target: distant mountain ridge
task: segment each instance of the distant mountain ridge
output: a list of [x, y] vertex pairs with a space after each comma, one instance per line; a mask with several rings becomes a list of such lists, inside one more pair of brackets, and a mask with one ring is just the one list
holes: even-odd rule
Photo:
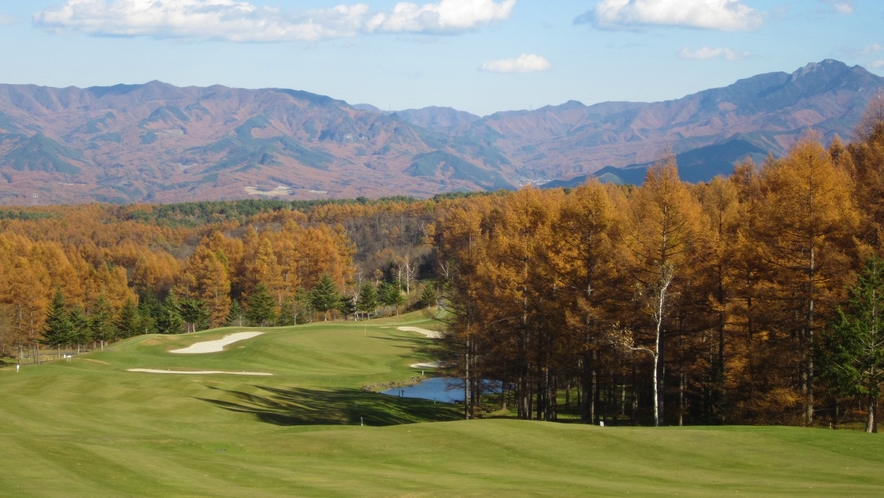
[[311, 93], [285, 89], [248, 90], [223, 87], [177, 87], [156, 81], [141, 85], [53, 88], [30, 85], [0, 85], [0, 204], [111, 202], [166, 202], [270, 196], [295, 199], [403, 195], [425, 197], [447, 191], [512, 188], [524, 183], [575, 182], [597, 173], [612, 181], [634, 182], [664, 149], [676, 152], [684, 179], [701, 181], [729, 171], [735, 161], [781, 154], [811, 127], [827, 140], [837, 134], [849, 138], [868, 102], [884, 88], [884, 80], [862, 68], [827, 59], [790, 73], [766, 73], [674, 100], [653, 103], [607, 102], [588, 106], [575, 101], [530, 111], [508, 111], [481, 117], [449, 108], [436, 107], [391, 112]]

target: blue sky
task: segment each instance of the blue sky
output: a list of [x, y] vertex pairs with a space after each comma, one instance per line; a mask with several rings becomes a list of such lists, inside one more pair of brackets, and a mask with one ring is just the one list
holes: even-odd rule
[[528, 109], [578, 100], [586, 104], [612, 100], [651, 101], [674, 99], [708, 88], [723, 86], [758, 73], [793, 70], [830, 57], [884, 76], [884, 3], [879, 0], [420, 0], [409, 2], [378, 0], [303, 0], [6, 0], [0, 3], [0, 82], [64, 87], [143, 83], [154, 79], [180, 86], [219, 84], [247, 88], [280, 87], [302, 90], [392, 110], [442, 105], [483, 115], [505, 110]]

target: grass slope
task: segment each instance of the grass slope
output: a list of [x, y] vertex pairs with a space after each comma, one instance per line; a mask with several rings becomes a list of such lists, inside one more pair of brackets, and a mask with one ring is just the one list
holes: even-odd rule
[[[403, 325], [432, 327], [426, 319], [413, 315], [398, 320], [323, 324], [266, 330], [264, 335], [228, 346], [224, 352], [205, 355], [173, 355], [167, 351], [246, 329], [230, 328], [183, 336], [145, 336], [126, 341], [109, 351], [81, 356], [68, 363], [0, 369], [0, 448], [4, 461], [0, 479], [0, 496], [452, 496], [596, 496], [823, 495], [879, 496], [884, 494], [884, 455], [881, 438], [856, 432], [772, 427], [682, 428], [615, 428], [507, 420], [457, 421], [459, 410], [454, 406], [363, 392], [360, 385], [409, 378], [415, 374], [407, 365], [424, 359], [432, 341], [395, 328]], [[127, 368], [273, 372], [273, 377], [163, 375], [126, 372]]]

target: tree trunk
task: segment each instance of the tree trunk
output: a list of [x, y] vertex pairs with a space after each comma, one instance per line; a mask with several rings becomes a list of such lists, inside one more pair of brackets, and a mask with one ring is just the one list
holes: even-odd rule
[[653, 353], [654, 367], [653, 377], [654, 415], [654, 424], [657, 428], [663, 415], [664, 372], [662, 359], [664, 354], [663, 329], [663, 324], [666, 294], [673, 277], [673, 268], [665, 262], [661, 269], [660, 279], [655, 312], [654, 315], [656, 323], [655, 345], [655, 349]]
[[465, 361], [464, 398], [464, 414], [465, 420], [469, 420], [471, 417], [471, 405], [472, 399], [470, 387], [471, 378], [470, 359], [470, 348], [471, 342], [468, 335], [464, 359]]
[[590, 407], [589, 394], [591, 391], [591, 385], [590, 360], [590, 356], [588, 353], [584, 353], [581, 363], [581, 386], [578, 391], [578, 395], [581, 412], [581, 421], [584, 423], [592, 423], [590, 412]]
[[591, 372], [591, 390], [590, 411], [591, 419], [593, 424], [597, 423], [599, 419], [597, 412], [597, 406], [599, 398], [598, 379], [598, 372], [595, 366], [598, 354], [595, 350], [593, 353], [593, 364]]
[[631, 384], [632, 382], [631, 397], [632, 423], [637, 424], [638, 403], [637, 382], [638, 382], [637, 375], [637, 369], [634, 361], [632, 364], [632, 375]]
[[679, 378], [679, 422], [678, 424], [680, 427], [684, 425], [683, 422], [683, 418], [685, 407], [684, 395], [685, 391], [686, 376], [684, 372], [681, 372]]
[[[653, 392], [654, 426], [659, 428], [661, 405], [659, 398], [660, 382], [658, 381], [659, 369], [658, 370], [659, 362], [659, 355], [654, 352], [653, 359]], [[657, 341], [659, 345], [659, 336]]]
[[812, 425], [814, 413], [814, 393], [813, 389], [814, 367], [813, 355], [814, 325], [815, 275], [815, 247], [811, 241], [808, 290], [809, 296], [808, 309], [807, 313], [804, 352], [806, 358], [805, 387], [806, 398], [805, 399], [805, 422], [807, 426]]

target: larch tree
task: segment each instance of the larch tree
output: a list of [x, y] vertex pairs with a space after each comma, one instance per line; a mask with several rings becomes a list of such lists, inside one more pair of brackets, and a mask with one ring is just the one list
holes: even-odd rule
[[41, 266], [31, 263], [26, 257], [15, 256], [11, 266], [6, 268], [7, 279], [5, 288], [8, 301], [10, 305], [9, 309], [11, 326], [21, 351], [26, 346], [34, 349], [34, 361], [39, 361], [39, 339], [41, 335], [45, 321], [46, 312], [52, 295], [48, 273]]
[[[558, 239], [553, 232], [554, 223], [558, 215], [563, 195], [561, 191], [544, 192], [531, 188], [524, 188], [501, 200], [500, 206], [489, 213], [484, 222], [487, 240], [486, 257], [480, 264], [480, 278], [485, 278], [487, 291], [484, 299], [486, 320], [482, 337], [498, 363], [497, 368], [515, 383], [519, 409], [523, 418], [530, 418], [533, 412], [538, 419], [555, 420], [557, 411], [557, 390], [562, 365], [557, 361], [564, 325], [565, 315], [561, 308], [563, 284], [562, 276], [551, 269]], [[476, 376], [477, 390], [480, 377]]]
[[301, 255], [299, 244], [299, 240], [302, 236], [304, 230], [290, 219], [277, 235], [274, 247], [278, 262], [281, 280], [282, 303], [291, 302], [297, 290], [301, 285], [301, 281], [299, 276]]
[[209, 315], [209, 324], [212, 328], [221, 326], [229, 313], [231, 284], [227, 268], [224, 263], [224, 256], [211, 251], [204, 240], [189, 259], [181, 277], [190, 283], [191, 289], [187, 297], [199, 299], [205, 304]]
[[848, 147], [854, 179], [853, 184], [858, 205], [863, 206], [863, 227], [862, 234], [863, 240], [880, 252], [884, 245], [884, 96], [879, 94], [872, 100], [856, 128], [854, 140]]
[[859, 215], [850, 192], [850, 179], [846, 171], [837, 167], [821, 144], [812, 138], [805, 138], [792, 148], [784, 158], [767, 163], [761, 173], [762, 198], [759, 248], [773, 280], [774, 298], [781, 307], [781, 321], [776, 326], [783, 337], [794, 337], [797, 343], [797, 366], [804, 424], [811, 425], [814, 419], [814, 368], [812, 350], [815, 334], [822, 324], [817, 317], [829, 315], [839, 299], [856, 251], [854, 238], [858, 231]]
[[449, 203], [441, 207], [436, 223], [430, 225], [427, 230], [437, 254], [439, 272], [441, 276], [440, 305], [449, 315], [447, 332], [442, 340], [445, 362], [453, 366], [451, 373], [465, 379], [464, 386], [465, 393], [464, 418], [469, 419], [474, 415], [475, 401], [473, 378], [480, 377], [475, 374], [482, 348], [478, 344], [482, 336], [484, 317], [487, 307], [481, 303], [488, 300], [490, 291], [480, 273], [480, 268], [487, 259], [487, 242], [483, 234], [483, 218], [491, 209], [491, 202], [486, 198], [475, 198], [457, 204]]
[[775, 314], [770, 307], [772, 290], [771, 270], [764, 257], [764, 247], [761, 227], [765, 226], [763, 192], [760, 171], [750, 159], [736, 166], [728, 181], [735, 187], [738, 196], [739, 212], [736, 218], [736, 234], [728, 264], [733, 273], [727, 307], [728, 325], [735, 339], [729, 343], [730, 358], [725, 357], [729, 373], [725, 379], [730, 415], [737, 420], [773, 420], [769, 417], [779, 407], [789, 404], [788, 395], [783, 399], [783, 390], [770, 387], [777, 384], [778, 372], [785, 361], [782, 357], [771, 353], [769, 328]]
[[260, 283], [264, 285], [274, 300], [275, 306], [280, 306], [284, 297], [285, 284], [282, 278], [282, 273], [269, 235], [262, 234], [255, 259], [249, 266], [250, 277], [256, 285]]
[[650, 330], [651, 343], [630, 347], [649, 353], [652, 358], [654, 425], [658, 427], [664, 414], [664, 365], [667, 341], [667, 329], [673, 291], [687, 283], [682, 277], [695, 262], [690, 260], [701, 218], [699, 204], [680, 180], [674, 156], [670, 154], [649, 169], [643, 186], [637, 189], [629, 199], [630, 211], [627, 216], [624, 241], [630, 259], [629, 270], [635, 285], [637, 303], [641, 303], [650, 320], [648, 324]]
[[708, 270], [700, 274], [694, 286], [700, 286], [707, 297], [707, 304], [714, 317], [714, 336], [712, 342], [716, 346], [710, 350], [710, 376], [708, 418], [722, 423], [726, 417], [727, 364], [728, 358], [727, 350], [732, 320], [735, 280], [739, 277], [735, 261], [740, 224], [746, 215], [740, 204], [736, 182], [717, 176], [700, 190], [700, 199], [703, 217], [701, 234], [698, 238], [698, 254]]
[[610, 340], [608, 333], [612, 326], [608, 308], [617, 294], [615, 288], [614, 241], [619, 238], [620, 221], [606, 188], [597, 182], [591, 182], [577, 188], [565, 198], [560, 215], [553, 225], [553, 230], [560, 242], [552, 262], [552, 269], [560, 274], [564, 285], [563, 299], [567, 301], [566, 316], [568, 325], [566, 339], [580, 366], [579, 376], [583, 395], [581, 405], [581, 420], [585, 423], [597, 422], [596, 404], [599, 352]]

